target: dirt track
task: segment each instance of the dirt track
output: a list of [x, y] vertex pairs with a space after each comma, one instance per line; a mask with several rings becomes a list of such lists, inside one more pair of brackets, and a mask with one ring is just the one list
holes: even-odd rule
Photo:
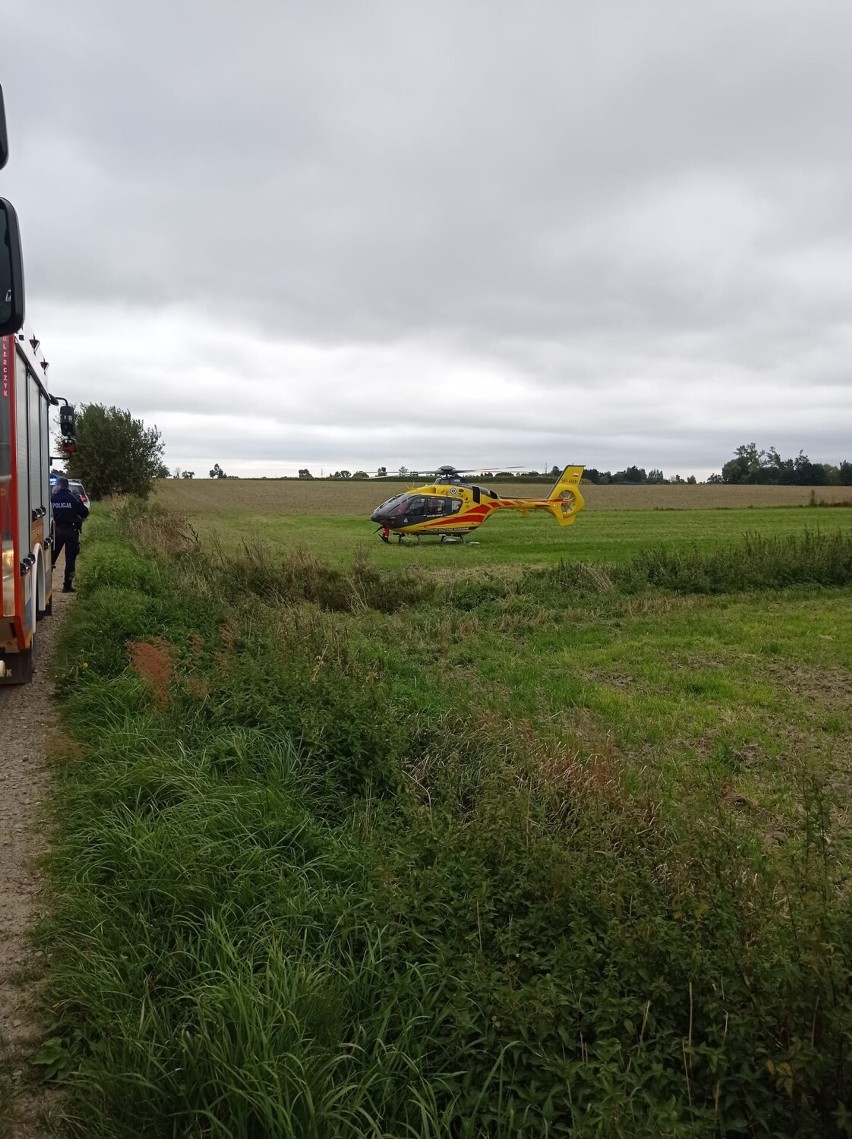
[[[32, 1008], [41, 972], [41, 959], [28, 942], [28, 933], [39, 914], [39, 881], [34, 861], [46, 849], [47, 841], [40, 808], [47, 790], [49, 773], [44, 756], [46, 740], [58, 727], [58, 713], [49, 674], [59, 627], [72, 597], [54, 591], [54, 616], [39, 623], [36, 644], [36, 672], [31, 685], [0, 687], [0, 724], [3, 738], [0, 747], [0, 1049], [0, 1135], [7, 1139], [33, 1139], [50, 1133], [40, 1119], [46, 1105], [32, 1094], [28, 1078], [32, 1048], [42, 1032]], [[11, 1110], [4, 1111], [6, 1095], [11, 1094]]]

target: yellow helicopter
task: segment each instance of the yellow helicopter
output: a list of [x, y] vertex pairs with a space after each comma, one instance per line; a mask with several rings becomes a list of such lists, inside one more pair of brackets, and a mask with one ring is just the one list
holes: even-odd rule
[[465, 536], [478, 527], [495, 511], [506, 509], [516, 510], [526, 517], [531, 511], [548, 511], [561, 526], [572, 525], [585, 503], [579, 488], [584, 466], [567, 466], [545, 499], [503, 498], [493, 490], [473, 483], [464, 478], [465, 473], [451, 466], [442, 466], [435, 472], [433, 484], [398, 494], [381, 504], [371, 515], [383, 541], [390, 542], [392, 534], [401, 543], [411, 538], [419, 542], [422, 536], [434, 537], [442, 541], [465, 541]]

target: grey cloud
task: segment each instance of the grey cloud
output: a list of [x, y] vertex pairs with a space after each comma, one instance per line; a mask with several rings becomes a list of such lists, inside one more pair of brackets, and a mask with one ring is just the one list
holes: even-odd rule
[[[465, 427], [447, 443], [509, 450], [522, 461], [561, 439], [586, 441], [595, 466], [620, 466], [660, 449], [645, 465], [700, 461], [699, 429], [712, 422], [704, 466], [718, 467], [736, 443], [758, 436], [780, 446], [786, 430], [818, 458], [832, 459], [851, 430], [848, 300], [852, 274], [852, 148], [846, 124], [852, 85], [847, 59], [852, 13], [845, 3], [722, 2], [711, 5], [510, 3], [231, 3], [195, 0], [130, 7], [99, 0], [33, 0], [3, 13], [11, 50], [3, 78], [14, 146], [3, 193], [15, 200], [24, 225], [31, 314], [51, 312], [71, 385], [84, 396], [130, 406], [146, 415], [212, 413], [231, 422], [233, 457], [256, 455], [251, 418], [263, 414], [289, 431], [295, 460], [305, 427], [372, 466], [381, 460], [381, 442], [392, 437], [411, 462], [443, 460], [442, 421], [424, 414], [413, 429], [407, 409], [425, 387], [465, 407]], [[186, 334], [164, 340], [156, 315], [179, 312]], [[572, 418], [551, 435], [555, 393]], [[86, 319], [102, 330], [102, 349], [93, 343]]]

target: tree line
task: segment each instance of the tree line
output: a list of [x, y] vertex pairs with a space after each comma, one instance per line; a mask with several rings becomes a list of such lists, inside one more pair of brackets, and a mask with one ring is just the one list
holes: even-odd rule
[[[671, 483], [694, 484], [698, 481], [693, 475], [685, 479], [678, 475], [666, 478], [661, 470], [647, 470], [633, 466], [621, 471], [600, 471], [595, 468], [586, 468], [583, 477], [584, 481], [600, 484], [645, 484], [652, 483], [667, 484]], [[321, 478], [352, 480], [363, 480], [371, 478], [383, 478], [417, 480], [433, 478], [436, 472], [429, 470], [423, 471], [403, 466], [390, 472], [387, 467], [379, 467], [375, 472], [340, 470], [327, 475], [316, 476], [307, 468], [298, 469], [298, 478], [302, 480]], [[546, 471], [532, 470], [517, 471], [511, 470], [482, 470], [473, 475], [477, 481], [500, 481], [513, 480], [527, 482], [536, 480], [549, 481], [556, 480], [562, 473], [563, 467], [555, 466]]]
[[820, 485], [852, 485], [852, 462], [842, 459], [837, 465], [812, 462], [802, 450], [795, 458], [783, 458], [774, 447], [760, 451], [754, 442], [737, 447], [733, 458], [722, 467], [721, 473], [711, 475], [707, 482], [733, 484], [791, 485], [815, 486]]
[[[148, 495], [156, 478], [194, 479], [195, 472], [176, 467], [172, 474], [163, 461], [164, 443], [157, 427], [148, 427], [126, 410], [97, 404], [82, 405], [76, 420], [76, 453], [66, 456], [67, 476], [83, 481], [91, 497], [97, 499], [112, 494]], [[717, 484], [804, 485], [852, 485], [852, 462], [843, 459], [837, 464], [812, 462], [802, 450], [795, 457], [783, 458], [774, 446], [762, 451], [754, 442], [739, 446], [718, 473], [712, 473], [706, 481]], [[583, 481], [599, 485], [695, 485], [696, 476], [666, 475], [658, 467], [650, 470], [633, 465], [614, 472], [586, 467]], [[435, 473], [401, 466], [394, 471], [382, 465], [374, 471], [338, 469], [326, 477], [336, 480], [358, 480], [385, 478], [415, 481], [430, 479]], [[486, 470], [475, 475], [477, 481], [512, 481], [555, 480], [563, 470], [555, 465], [548, 470]], [[217, 461], [209, 471], [210, 479], [227, 479], [240, 477], [227, 474]], [[297, 470], [300, 481], [317, 478], [307, 467]]]

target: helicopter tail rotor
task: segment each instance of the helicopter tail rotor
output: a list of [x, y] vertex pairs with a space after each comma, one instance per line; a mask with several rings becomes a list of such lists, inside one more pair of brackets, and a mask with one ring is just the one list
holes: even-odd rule
[[573, 524], [577, 515], [584, 507], [585, 503], [580, 488], [581, 479], [584, 470], [584, 466], [567, 466], [556, 482], [548, 497], [550, 504], [548, 509], [560, 525], [565, 526]]

